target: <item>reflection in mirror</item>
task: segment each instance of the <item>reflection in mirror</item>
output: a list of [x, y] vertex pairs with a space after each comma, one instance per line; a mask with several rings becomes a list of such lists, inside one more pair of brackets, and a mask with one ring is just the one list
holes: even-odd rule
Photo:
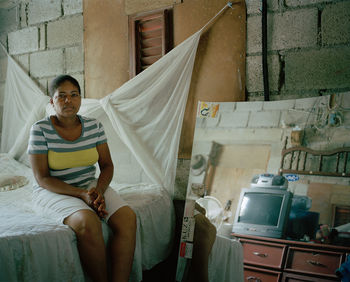
[[[241, 208], [240, 196], [243, 188], [252, 189], [259, 189], [259, 185], [253, 185], [252, 180], [255, 176], [267, 173], [277, 176], [284, 176], [288, 181], [288, 187], [277, 187], [277, 189], [289, 191], [293, 196], [285, 216], [286, 222], [285, 229], [280, 237], [290, 240], [324, 243], [343, 246], [350, 246], [350, 106], [350, 92], [319, 97], [269, 102], [246, 102], [206, 103], [209, 108], [216, 108], [216, 116], [201, 115], [199, 103], [192, 153], [191, 164], [187, 193], [185, 218], [192, 216], [195, 202], [206, 208], [206, 216], [217, 229], [217, 237], [223, 235], [232, 240], [232, 226], [236, 221], [236, 211]], [[267, 208], [263, 209], [259, 200], [256, 213], [267, 214]], [[267, 233], [259, 236], [274, 237]], [[276, 186], [265, 189], [276, 190]], [[291, 148], [299, 150], [291, 153]], [[215, 254], [215, 243], [212, 250]], [[184, 236], [182, 243], [187, 240]]]

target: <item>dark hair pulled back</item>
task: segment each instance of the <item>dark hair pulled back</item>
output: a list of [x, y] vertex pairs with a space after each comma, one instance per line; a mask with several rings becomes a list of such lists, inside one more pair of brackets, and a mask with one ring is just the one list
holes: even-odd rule
[[78, 88], [79, 94], [81, 94], [81, 91], [79, 83], [76, 79], [69, 75], [60, 75], [58, 76], [52, 80], [49, 86], [49, 93], [50, 97], [53, 97], [56, 91], [60, 85], [66, 81], [68, 81]]

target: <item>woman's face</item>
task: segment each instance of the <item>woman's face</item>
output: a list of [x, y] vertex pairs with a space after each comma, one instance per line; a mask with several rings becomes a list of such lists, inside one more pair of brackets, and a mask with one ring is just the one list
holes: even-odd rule
[[78, 89], [75, 85], [68, 81], [63, 81], [57, 89], [50, 101], [58, 117], [59, 116], [68, 118], [71, 117], [75, 117], [79, 110], [81, 103], [81, 97]]

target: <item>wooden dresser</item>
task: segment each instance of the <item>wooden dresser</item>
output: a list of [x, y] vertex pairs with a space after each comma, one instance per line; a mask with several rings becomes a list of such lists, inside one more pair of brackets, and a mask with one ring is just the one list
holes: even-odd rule
[[256, 282], [275, 282], [286, 281], [290, 282], [305, 281], [316, 281], [320, 282], [327, 281], [340, 281], [335, 274], [335, 270], [345, 261], [346, 255], [350, 254], [350, 247], [321, 244], [317, 244], [295, 241], [245, 235], [232, 234], [239, 239], [243, 247], [244, 257], [244, 277], [245, 281]]

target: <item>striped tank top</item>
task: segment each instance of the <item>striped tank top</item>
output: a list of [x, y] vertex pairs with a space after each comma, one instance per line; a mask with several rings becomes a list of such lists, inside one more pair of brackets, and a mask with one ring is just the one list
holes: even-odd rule
[[107, 142], [107, 140], [102, 124], [95, 119], [85, 117], [78, 115], [81, 122], [82, 128], [81, 136], [77, 139], [73, 141], [69, 141], [62, 138], [55, 129], [49, 117], [39, 121], [34, 124], [31, 129], [30, 134], [27, 152], [29, 154], [47, 154], [50, 175], [74, 186], [80, 187], [85, 185], [95, 178], [96, 169], [95, 165], [98, 160], [98, 154], [96, 146]]

